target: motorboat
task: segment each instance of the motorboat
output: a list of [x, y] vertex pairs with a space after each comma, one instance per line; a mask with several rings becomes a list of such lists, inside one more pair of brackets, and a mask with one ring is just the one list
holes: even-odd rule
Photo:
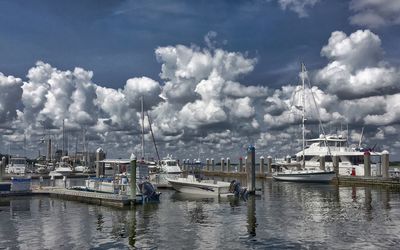
[[61, 158], [61, 162], [59, 162], [56, 166], [54, 170], [49, 173], [50, 176], [65, 176], [70, 174], [73, 172], [72, 167], [68, 162], [69, 157], [68, 156], [64, 156]]
[[159, 163], [156, 169], [151, 172], [150, 177], [150, 181], [155, 184], [159, 187], [171, 187], [170, 183], [169, 183], [168, 179], [176, 179], [180, 177], [182, 172], [177, 160], [173, 159], [169, 154], [168, 156], [162, 159]]
[[230, 182], [211, 180], [202, 180], [198, 179], [193, 175], [189, 175], [185, 178], [180, 177], [176, 179], [167, 179], [172, 186], [172, 188], [179, 192], [197, 195], [216, 196], [241, 195], [247, 193], [246, 188], [241, 188], [239, 183], [235, 181]]
[[26, 172], [27, 162], [25, 157], [11, 157], [9, 160], [9, 162], [6, 167], [4, 171], [8, 174], [12, 174], [25, 175]]

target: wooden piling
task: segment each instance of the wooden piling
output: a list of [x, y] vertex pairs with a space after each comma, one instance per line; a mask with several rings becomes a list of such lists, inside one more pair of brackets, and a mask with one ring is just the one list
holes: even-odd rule
[[251, 145], [250, 145], [247, 150], [246, 172], [247, 174], [247, 186], [249, 194], [254, 194], [255, 192], [255, 175], [256, 177], [255, 168], [255, 147]]
[[366, 151], [365, 153], [364, 151], [364, 176], [366, 177], [370, 177], [371, 175], [371, 167], [370, 152]]
[[238, 172], [243, 172], [243, 169], [242, 171], [243, 167], [243, 159], [241, 156], [239, 159], [239, 167]]
[[272, 172], [272, 158], [273, 157], [269, 156], [267, 158], [267, 174], [273, 173]]
[[381, 167], [382, 171], [382, 175], [384, 178], [388, 178], [389, 176], [389, 152], [385, 150], [382, 153], [381, 159], [382, 169]]
[[130, 161], [131, 159], [131, 163], [130, 180], [130, 196], [131, 200], [135, 200], [136, 198], [136, 167], [137, 159], [135, 155], [132, 155]]
[[206, 170], [209, 171], [210, 169], [210, 161], [207, 157], [206, 162]]
[[221, 172], [225, 172], [225, 159], [223, 158], [221, 158], [221, 166], [220, 170]]
[[333, 168], [336, 174], [337, 177], [339, 174], [339, 156], [335, 154], [333, 154], [332, 158]]
[[213, 158], [211, 158], [211, 169], [214, 173], [215, 169], [215, 163]]
[[103, 149], [101, 147], [96, 150], [96, 177], [100, 177], [100, 176], [104, 175], [104, 170], [103, 163], [99, 162], [105, 159], [104, 155], [105, 156]]
[[320, 155], [319, 158], [320, 168], [321, 170], [325, 170], [325, 155]]
[[265, 170], [264, 165], [264, 158], [262, 155], [260, 158], [260, 166], [259, 170], [260, 174], [264, 174]]
[[231, 163], [230, 158], [227, 158], [227, 172], [231, 172]]
[[0, 171], [0, 182], [2, 182], [3, 181], [3, 177], [6, 165], [6, 159], [4, 155], [1, 160]]

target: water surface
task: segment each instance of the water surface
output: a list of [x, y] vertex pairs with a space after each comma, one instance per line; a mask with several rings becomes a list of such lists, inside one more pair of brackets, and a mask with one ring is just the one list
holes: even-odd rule
[[42, 196], [11, 198], [0, 198], [0, 248], [21, 249], [126, 249], [134, 248], [147, 249], [259, 249], [272, 248], [343, 249], [368, 248], [372, 249], [397, 248], [400, 243], [400, 192], [385, 189], [366, 187], [339, 187], [332, 185], [281, 183], [268, 180], [257, 184], [262, 190], [262, 196], [252, 197], [246, 201], [235, 199], [202, 198], [186, 195], [169, 190], [162, 190], [161, 202], [157, 204], [148, 204], [131, 209], [121, 209], [92, 205]]

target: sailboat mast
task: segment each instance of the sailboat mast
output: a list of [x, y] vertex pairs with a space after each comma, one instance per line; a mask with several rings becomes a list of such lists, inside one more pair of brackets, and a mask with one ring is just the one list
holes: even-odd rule
[[301, 65], [301, 72], [302, 88], [303, 92], [302, 99], [302, 166], [304, 169], [305, 165], [305, 78], [305, 67], [303, 63]]
[[62, 129], [62, 156], [64, 156], [65, 152], [65, 147], [64, 149], [65, 143], [65, 137], [64, 124], [64, 120], [63, 118]]
[[142, 132], [142, 136], [141, 151], [142, 159], [146, 158], [145, 157], [144, 144], [144, 109], [143, 100], [143, 96], [141, 96], [141, 119], [142, 127], [141, 125]]

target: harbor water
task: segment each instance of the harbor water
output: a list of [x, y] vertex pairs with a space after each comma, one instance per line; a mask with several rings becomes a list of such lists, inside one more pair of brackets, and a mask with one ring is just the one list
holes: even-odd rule
[[[289, 248], [322, 249], [397, 249], [400, 243], [400, 192], [376, 187], [340, 187], [333, 185], [288, 183], [265, 180], [257, 183], [257, 188], [261, 188], [261, 195], [244, 200], [225, 198], [202, 198], [186, 195], [170, 190], [162, 190], [161, 202], [156, 204], [147, 204], [125, 209], [93, 205], [43, 196], [17, 197], [0, 198], [0, 249], [197, 249], [285, 249]], [[74, 185], [84, 180], [73, 180]]]

